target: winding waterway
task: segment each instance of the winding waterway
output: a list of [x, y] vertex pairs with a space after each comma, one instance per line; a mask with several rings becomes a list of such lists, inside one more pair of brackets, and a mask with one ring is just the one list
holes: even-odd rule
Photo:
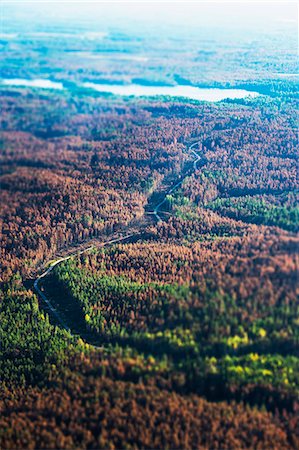
[[[36, 292], [44, 304], [55, 318], [58, 324], [63, 328], [72, 334], [71, 330], [60, 311], [54, 307], [50, 300], [40, 286], [40, 282], [47, 276], [49, 275], [56, 266], [73, 257], [90, 251], [96, 246], [92, 245], [87, 248], [80, 251], [76, 251], [66, 256], [59, 258], [53, 263], [41, 274], [35, 279], [33, 286]], [[160, 214], [161, 212], [161, 208], [166, 202], [167, 196], [175, 191], [183, 182], [186, 176], [186, 175], [178, 181], [164, 193], [163, 199], [156, 205], [151, 213], [155, 218], [157, 222], [162, 222], [163, 220]], [[123, 242], [123, 241], [130, 242], [130, 239], [134, 238], [140, 234], [138, 230], [137, 233], [127, 232], [123, 235], [118, 237], [113, 237], [109, 240], [101, 243], [98, 247], [109, 246], [113, 244]], [[192, 153], [194, 157], [193, 166], [193, 171], [197, 171], [197, 164], [201, 158], [198, 152], [194, 149], [199, 143], [201, 141], [196, 141], [188, 147], [190, 153]], [[95, 348], [103, 348], [100, 346], [94, 344], [96, 343], [89, 342]], [[81, 334], [77, 331], [73, 330], [77, 334]]]

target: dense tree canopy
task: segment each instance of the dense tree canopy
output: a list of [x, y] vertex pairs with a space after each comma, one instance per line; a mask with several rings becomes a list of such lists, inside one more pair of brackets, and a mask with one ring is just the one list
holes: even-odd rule
[[[105, 98], [87, 93], [40, 93], [34, 90], [7, 89], [2, 92], [0, 175], [1, 275], [0, 321], [1, 391], [0, 448], [296, 448], [298, 444], [298, 328], [298, 221], [296, 163], [295, 105], [292, 100], [263, 98], [217, 104]], [[57, 264], [47, 277], [40, 280], [40, 286], [71, 330], [63, 330], [44, 303], [33, 294], [32, 280], [45, 264], [62, 254], [75, 252], [76, 245], [89, 246], [92, 241], [96, 248]], [[103, 241], [129, 234], [129, 241], [101, 247]], [[164, 199], [158, 213], [163, 220], [157, 222], [152, 210]], [[195, 154], [189, 150], [192, 143], [200, 158], [194, 168]], [[180, 180], [177, 189], [169, 191]]]

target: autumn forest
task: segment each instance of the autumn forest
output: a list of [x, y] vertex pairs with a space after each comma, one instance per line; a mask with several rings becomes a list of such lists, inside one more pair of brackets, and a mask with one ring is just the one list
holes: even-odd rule
[[[262, 53], [256, 52], [260, 78], [249, 75], [252, 65], [239, 61], [243, 82], [235, 79], [230, 86], [209, 80], [214, 67], [207, 54], [199, 64], [206, 68], [205, 87], [254, 89], [258, 95], [207, 102], [179, 96], [123, 96], [100, 92], [77, 84], [81, 74], [90, 79], [115, 77], [118, 67], [116, 61], [102, 69], [74, 62], [67, 67], [64, 59], [56, 81], [62, 81], [61, 72], [71, 80], [60, 89], [0, 83], [1, 101], [0, 130], [0, 231], [1, 235], [0, 290], [0, 447], [4, 449], [239, 449], [298, 449], [299, 339], [298, 260], [299, 245], [297, 99], [296, 87], [291, 79], [268, 80], [261, 67]], [[33, 34], [30, 38], [0, 38], [5, 66], [1, 79], [42, 78], [59, 51], [51, 39], [47, 52]], [[25, 47], [29, 53], [31, 76], [13, 60]], [[122, 34], [111, 35], [101, 52], [111, 52], [116, 41], [118, 52], [126, 39]], [[95, 37], [89, 41], [72, 41], [78, 51], [100, 51]], [[128, 60], [125, 77], [138, 76], [143, 60]], [[189, 79], [191, 84], [192, 63], [187, 54], [185, 69], [176, 80]], [[169, 76], [162, 65], [153, 69], [155, 77]], [[148, 51], [166, 52], [171, 44], [161, 40], [161, 48]], [[130, 53], [139, 48], [132, 36]], [[172, 72], [174, 61], [171, 56], [167, 68]], [[226, 75], [234, 73], [227, 61]], [[30, 51], [40, 54], [35, 63]], [[152, 86], [156, 84], [145, 71]]]

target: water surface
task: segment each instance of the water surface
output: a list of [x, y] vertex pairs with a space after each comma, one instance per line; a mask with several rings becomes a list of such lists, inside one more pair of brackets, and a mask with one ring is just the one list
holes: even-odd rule
[[136, 84], [122, 85], [113, 85], [87, 82], [83, 84], [84, 87], [93, 89], [99, 92], [104, 92], [124, 96], [161, 96], [183, 97], [196, 100], [212, 101], [220, 101], [228, 98], [233, 99], [239, 99], [247, 97], [255, 97], [259, 95], [257, 92], [253, 92], [242, 89], [230, 89], [208, 88], [202, 88], [191, 86], [182, 85], [170, 86], [145, 86]]
[[[209, 88], [202, 88], [191, 86], [182, 85], [170, 86], [147, 86], [135, 84], [122, 85], [120, 84], [105, 84], [86, 82], [82, 86], [86, 88], [94, 89], [99, 92], [108, 93], [124, 96], [161, 96], [182, 97], [190, 99], [208, 101], [214, 102], [226, 99], [240, 99], [248, 97], [256, 97], [260, 94], [256, 92], [248, 91], [244, 89], [231, 89]], [[57, 82], [47, 79], [5, 79], [1, 80], [3, 84], [13, 86], [33, 87], [47, 89], [55, 89], [62, 90], [64, 87], [62, 82]]]
[[55, 82], [48, 79], [20, 79], [17, 78], [13, 79], [5, 79], [1, 80], [4, 85], [16, 86], [33, 87], [41, 88], [46, 89], [60, 89], [58, 90], [64, 89], [63, 84], [60, 82]]

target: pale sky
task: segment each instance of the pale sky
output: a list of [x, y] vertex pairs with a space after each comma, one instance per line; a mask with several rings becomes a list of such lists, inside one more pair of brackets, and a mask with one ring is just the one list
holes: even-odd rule
[[291, 26], [296, 27], [298, 19], [298, 2], [250, 1], [228, 2], [222, 0], [218, 1], [200, 2], [181, 1], [181, 2], [167, 1], [159, 2], [142, 0], [137, 2], [122, 0], [105, 2], [97, 1], [73, 1], [69, 0], [61, 1], [51, 0], [47, 1], [37, 0], [28, 1], [24, 0], [2, 0], [2, 7], [3, 21], [9, 15], [11, 10], [19, 16], [25, 15], [32, 20], [37, 17], [53, 22], [67, 19], [69, 23], [77, 20], [91, 21], [106, 25], [125, 23], [138, 26], [147, 25], [162, 25], [191, 27], [202, 26], [221, 27], [229, 29], [256, 28], [272, 28], [278, 26], [286, 27]]

